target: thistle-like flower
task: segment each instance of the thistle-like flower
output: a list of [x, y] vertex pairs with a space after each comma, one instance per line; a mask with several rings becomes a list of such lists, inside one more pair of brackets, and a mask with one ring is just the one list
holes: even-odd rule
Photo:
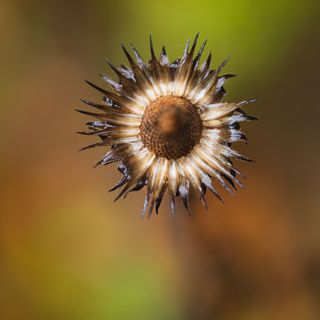
[[80, 133], [99, 136], [102, 141], [88, 146], [81, 150], [101, 146], [111, 146], [110, 151], [95, 165], [105, 165], [119, 161], [118, 169], [124, 176], [110, 191], [123, 187], [116, 200], [125, 196], [130, 192], [139, 190], [146, 186], [147, 192], [142, 211], [143, 216], [147, 210], [151, 214], [154, 207], [157, 213], [166, 189], [170, 193], [171, 212], [175, 213], [175, 198], [180, 197], [185, 207], [189, 212], [189, 192], [192, 188], [206, 206], [205, 194], [207, 188], [222, 201], [213, 183], [218, 182], [227, 190], [232, 193], [230, 187], [243, 186], [237, 177], [243, 175], [233, 166], [232, 158], [248, 161], [251, 160], [231, 148], [231, 144], [238, 141], [246, 141], [246, 136], [239, 128], [239, 122], [256, 119], [240, 109], [255, 99], [234, 103], [221, 102], [226, 92], [223, 86], [226, 80], [234, 76], [233, 74], [219, 75], [228, 58], [215, 70], [210, 70], [211, 56], [210, 53], [200, 68], [199, 64], [206, 42], [201, 47], [196, 55], [197, 34], [190, 49], [187, 42], [182, 58], [170, 63], [164, 47], [162, 47], [159, 60], [155, 54], [151, 37], [150, 42], [151, 59], [146, 64], [136, 49], [132, 46], [135, 60], [123, 45], [122, 48], [131, 68], [124, 66], [116, 67], [107, 60], [109, 65], [119, 79], [115, 81], [106, 75], [101, 75], [106, 83], [112, 87], [112, 91], [101, 88], [87, 80], [88, 84], [103, 94], [103, 102], [99, 103], [83, 100], [83, 102], [101, 111], [97, 113], [80, 110], [76, 110], [98, 120], [86, 123], [89, 131]]

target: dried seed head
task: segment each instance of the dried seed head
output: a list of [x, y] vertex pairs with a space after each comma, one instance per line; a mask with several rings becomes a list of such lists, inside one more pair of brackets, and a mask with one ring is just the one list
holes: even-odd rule
[[222, 187], [231, 192], [230, 187], [243, 186], [237, 177], [244, 176], [234, 166], [232, 159], [250, 160], [232, 148], [232, 144], [239, 141], [246, 141], [246, 136], [240, 129], [240, 122], [256, 119], [246, 114], [242, 109], [250, 100], [238, 103], [221, 102], [225, 94], [224, 82], [234, 75], [229, 74], [219, 75], [228, 59], [214, 70], [211, 69], [211, 53], [200, 68], [199, 65], [205, 44], [196, 52], [198, 34], [191, 45], [187, 42], [182, 58], [170, 62], [165, 49], [161, 49], [160, 58], [156, 57], [152, 42], [150, 37], [151, 61], [144, 62], [137, 50], [133, 47], [135, 61], [126, 48], [122, 46], [131, 68], [121, 65], [117, 67], [108, 62], [118, 79], [116, 82], [107, 76], [102, 77], [114, 91], [109, 91], [89, 82], [87, 83], [103, 94], [103, 102], [99, 103], [83, 100], [83, 102], [101, 111], [97, 113], [82, 110], [78, 111], [98, 119], [87, 123], [88, 132], [80, 132], [89, 135], [96, 135], [102, 140], [83, 149], [109, 145], [111, 148], [97, 164], [104, 165], [119, 161], [118, 169], [124, 177], [109, 191], [122, 188], [116, 199], [126, 196], [129, 192], [139, 190], [146, 186], [147, 191], [141, 215], [151, 214], [154, 208], [157, 213], [166, 190], [170, 193], [171, 211], [175, 212], [175, 197], [180, 197], [184, 206], [189, 211], [189, 193], [192, 189], [206, 206], [204, 197], [207, 189], [221, 200], [214, 184], [219, 183]]
[[152, 102], [150, 104], [146, 109], [142, 118], [140, 129], [141, 138], [145, 146], [159, 157], [163, 157], [169, 159], [177, 159], [190, 153], [193, 148], [200, 140], [203, 126], [197, 109], [188, 99], [172, 96], [165, 96], [159, 98]]

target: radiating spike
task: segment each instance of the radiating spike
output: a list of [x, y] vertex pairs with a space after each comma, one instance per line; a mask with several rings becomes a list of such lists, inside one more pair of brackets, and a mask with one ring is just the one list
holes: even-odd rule
[[135, 67], [136, 65], [135, 61], [133, 59], [129, 53], [123, 43], [122, 45], [121, 43], [121, 47], [125, 54], [129, 62], [131, 67]]
[[161, 50], [160, 58], [159, 60], [161, 65], [164, 66], [169, 64], [169, 59], [168, 59], [166, 51], [164, 45]]
[[201, 57], [202, 54], [207, 43], [207, 40], [205, 40], [200, 48], [197, 56]]
[[143, 208], [141, 212], [141, 218], [143, 218], [145, 216], [149, 201], [149, 200], [150, 195], [148, 191], [147, 194], [144, 200], [144, 203]]
[[207, 42], [207, 41], [206, 39], [199, 50], [198, 54], [197, 55], [194, 60], [193, 65], [194, 65], [193, 68], [195, 69], [197, 68], [203, 52]]
[[223, 86], [226, 81], [227, 80], [236, 76], [235, 74], [225, 74], [225, 75], [218, 77], [216, 86], [215, 91], [218, 92], [222, 89]]
[[108, 58], [105, 58], [106, 61], [109, 66], [120, 79], [122, 76], [121, 72], [116, 68]]
[[198, 32], [195, 37], [194, 42], [193, 40], [193, 44], [188, 55], [189, 55], [190, 58], [192, 58], [196, 47], [199, 35], [199, 32]]
[[107, 96], [108, 96], [109, 92], [106, 90], [98, 86], [87, 80], [84, 81], [89, 85], [103, 94]]
[[232, 142], [243, 141], [246, 143], [247, 143], [247, 138], [245, 134], [242, 131], [231, 128], [230, 127], [229, 132], [230, 137], [229, 135], [228, 141], [232, 143]]
[[121, 174], [126, 175], [127, 175], [128, 171], [128, 167], [122, 162], [118, 165], [117, 169]]
[[227, 115], [232, 113], [240, 107], [237, 103], [213, 103], [215, 104], [210, 104], [206, 106], [206, 110], [202, 116], [202, 119], [205, 121], [209, 120], [219, 119]]
[[244, 179], [246, 180], [247, 179], [246, 175], [237, 169], [235, 168], [231, 169], [234, 170], [236, 174], [240, 176]]
[[158, 91], [160, 95], [161, 90], [160, 92], [158, 85], [157, 80], [159, 80], [161, 76], [161, 73], [162, 69], [160, 64], [155, 54], [152, 39], [151, 33], [150, 35], [150, 45], [151, 59], [149, 62], [151, 66], [150, 74], [153, 76], [148, 78], [151, 80], [152, 78], [155, 80], [153, 84], [154, 90]]
[[256, 162], [256, 161], [252, 159], [247, 156], [242, 155], [238, 153], [237, 153], [233, 156], [239, 160], [247, 162], [252, 162], [252, 163]]
[[238, 103], [239, 107], [245, 106], [246, 105], [250, 103], [256, 102], [257, 100], [257, 98], [253, 98], [251, 99], [247, 99], [249, 100], [242, 101]]
[[99, 165], [107, 165], [114, 162], [121, 160], [122, 153], [118, 154], [117, 155], [116, 151], [112, 150], [110, 150], [102, 159], [95, 164], [94, 168], [98, 166]]
[[219, 66], [216, 71], [216, 74], [219, 74], [230, 59], [231, 57], [231, 55], [229, 55]]
[[101, 119], [105, 119], [106, 117], [106, 115], [105, 114], [101, 114], [93, 113], [88, 111], [77, 109], [73, 109], [76, 111], [82, 114], [88, 115], [93, 117]]
[[202, 148], [198, 148], [197, 151], [204, 161], [208, 163], [211, 166], [215, 168], [226, 176], [227, 176], [231, 179], [233, 178], [234, 182], [236, 182], [239, 186], [243, 186], [238, 179], [234, 178], [231, 175], [225, 167], [226, 162], [222, 162], [224, 161], [212, 150], [212, 145], [209, 144], [205, 142], [203, 142], [203, 146]]
[[233, 180], [225, 174], [224, 173], [220, 173], [223, 178], [231, 185], [234, 190], [237, 190], [237, 187], [235, 185]]
[[140, 68], [140, 69], [144, 69], [145, 65], [145, 62], [144, 61], [135, 47], [131, 44], [131, 47], [134, 53], [137, 63]]
[[229, 147], [225, 146], [221, 146], [222, 150], [223, 150], [223, 154], [229, 159], [230, 155], [232, 157], [234, 157], [240, 160], [248, 162], [255, 162], [255, 161], [246, 156], [241, 154], [237, 151]]
[[111, 192], [116, 190], [121, 187], [126, 183], [127, 183], [128, 180], [129, 182], [130, 176], [126, 175], [127, 176], [123, 176], [119, 182], [110, 189], [107, 191]]
[[[129, 53], [124, 45], [122, 45], [122, 48], [129, 62], [131, 67], [134, 74], [133, 78], [134, 78], [136, 83], [138, 84], [142, 81], [147, 81], [147, 80], [142, 70], [141, 62], [137, 64], [133, 59]], [[144, 94], [138, 89], [139, 85], [136, 89], [137, 90], [137, 94], [138, 93]], [[143, 65], [143, 62], [141, 58], [140, 58], [142, 62]]]
[[239, 109], [236, 111], [238, 112], [226, 118], [226, 122], [230, 125], [232, 125], [238, 122], [245, 121], [254, 121], [258, 120], [257, 118], [249, 115], [244, 112], [243, 110]]
[[155, 205], [156, 214], [158, 214], [158, 210], [160, 206], [164, 195], [166, 190], [166, 186], [163, 186], [161, 192], [160, 192], [158, 197], [156, 199], [156, 207]]
[[83, 151], [89, 149], [102, 146], [105, 146], [105, 142], [101, 142], [99, 143], [95, 143], [84, 147], [80, 149], [79, 150], [79, 151]]
[[206, 190], [206, 186], [203, 184], [201, 184], [201, 188], [200, 199], [203, 205], [207, 210], [208, 208], [208, 206], [207, 201], [205, 197]]
[[214, 187], [210, 178], [208, 175], [203, 175], [202, 180], [201, 180], [204, 185], [218, 198], [221, 202], [225, 202], [224, 201], [220, 195], [219, 194]]
[[149, 41], [150, 49], [151, 57], [152, 61], [156, 62], [157, 60], [154, 50], [152, 38], [152, 36], [150, 33], [149, 37]]
[[131, 182], [131, 176], [127, 176], [126, 179], [127, 179], [126, 183], [127, 181], [127, 185], [124, 186], [124, 187], [119, 193], [114, 200], [115, 203], [118, 200], [128, 192], [128, 190], [130, 187], [129, 183]]
[[119, 68], [119, 70], [121, 74], [124, 78], [124, 79], [128, 80], [130, 85], [134, 85], [133, 84], [135, 81], [134, 72], [132, 70], [121, 64]]
[[184, 206], [188, 212], [190, 214], [191, 214], [189, 208], [189, 184], [188, 182], [183, 185], [181, 184], [178, 189], [179, 194], [180, 198], [181, 196], [182, 202]]
[[85, 80], [85, 82], [95, 89], [102, 93], [103, 95], [107, 97], [113, 101], [114, 101], [122, 105], [124, 105], [123, 101], [128, 102], [129, 100], [129, 98], [125, 96], [121, 96], [117, 94], [106, 90], [94, 84], [89, 81]]
[[105, 82], [109, 84], [116, 92], [121, 92], [123, 86], [117, 82], [112, 80], [109, 76], [105, 74], [101, 74], [101, 76]]
[[77, 134], [86, 135], [98, 135], [102, 133], [106, 132], [111, 129], [109, 128], [110, 129], [107, 128], [103, 128], [105, 129], [91, 131], [89, 132], [79, 132], [81, 131], [76, 132]]
[[110, 106], [104, 104], [98, 103], [93, 102], [88, 100], [82, 99], [80, 99], [81, 102], [86, 104], [99, 110], [103, 110], [102, 111], [106, 112], [112, 109], [111, 107], [110, 109]]
[[219, 182], [224, 189], [228, 191], [231, 195], [234, 195], [234, 193], [232, 189], [230, 189], [223, 179], [221, 175], [218, 171], [216, 171], [215, 176], [215, 177]]
[[113, 65], [108, 58], [105, 58], [106, 61], [109, 66], [114, 72], [117, 76], [118, 76], [119, 80], [123, 86], [123, 88], [126, 88], [127, 92], [134, 84], [134, 76], [129, 72], [132, 71], [123, 66], [122, 65], [120, 70]]
[[[104, 94], [104, 96], [111, 100], [116, 106], [117, 104], [117, 110], [124, 110], [124, 109], [128, 110], [133, 113], [137, 114], [141, 114], [142, 106], [137, 104], [137, 100], [136, 102], [130, 95], [135, 93], [137, 88], [134, 82], [130, 82], [132, 83], [123, 86], [127, 88], [125, 90], [128, 94], [124, 95], [120, 95], [116, 93], [105, 90], [88, 81], [86, 81], [88, 84], [97, 90]], [[133, 86], [132, 88], [132, 84], [136, 87], [134, 88]], [[120, 79], [121, 83], [122, 83], [122, 79]], [[127, 78], [121, 77], [125, 79]]]
[[212, 55], [210, 52], [207, 58], [204, 63], [203, 63], [201, 68], [200, 70], [202, 74], [202, 76], [205, 76], [210, 67], [212, 56]]
[[107, 125], [106, 121], [91, 121], [89, 122], [88, 122], [85, 124], [86, 126], [92, 128], [90, 127], [95, 128], [103, 128], [107, 126]]
[[202, 181], [201, 186], [203, 196], [207, 195], [206, 194], [207, 188], [203, 182]]
[[252, 116], [245, 113], [241, 110], [238, 111], [243, 113], [241, 114], [245, 117], [246, 121], [256, 121], [259, 119], [256, 117]]
[[135, 187], [128, 191], [128, 193], [131, 192], [133, 192], [141, 190], [146, 184], [146, 178], [139, 180]]
[[149, 219], [151, 215], [155, 204], [155, 200], [153, 197], [150, 202], [149, 210], [148, 215]]
[[174, 215], [176, 214], [175, 199], [175, 196], [173, 195], [171, 195], [170, 204], [170, 206], [171, 214]]
[[130, 162], [130, 158], [127, 159], [129, 165], [128, 165], [131, 169], [128, 174], [130, 175], [130, 180], [120, 193], [116, 198], [115, 201], [119, 199], [122, 195], [124, 198], [131, 188], [134, 187], [137, 182], [145, 177], [147, 172], [152, 165], [155, 158], [155, 155], [148, 153], [145, 148], [144, 150], [146, 151], [139, 153], [139, 158], [138, 156], [133, 154], [131, 157], [131, 164]]
[[186, 43], [186, 44], [182, 58], [180, 60], [180, 65], [183, 65], [185, 61], [187, 58], [189, 49], [190, 39], [188, 39]]

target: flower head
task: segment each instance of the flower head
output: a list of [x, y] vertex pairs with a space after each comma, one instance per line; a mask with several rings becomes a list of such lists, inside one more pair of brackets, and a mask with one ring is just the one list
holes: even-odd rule
[[236, 189], [236, 185], [242, 186], [237, 176], [244, 176], [233, 166], [232, 159], [251, 160], [231, 148], [232, 143], [239, 141], [246, 141], [246, 137], [239, 127], [239, 122], [254, 120], [255, 118], [246, 114], [241, 108], [252, 100], [235, 103], [221, 102], [225, 94], [224, 82], [235, 75], [230, 74], [220, 75], [222, 69], [228, 60], [227, 58], [216, 70], [210, 69], [211, 55], [210, 53], [200, 68], [199, 64], [206, 42], [200, 48], [196, 54], [197, 34], [190, 49], [188, 41], [181, 59], [170, 62], [163, 46], [158, 60], [155, 54], [151, 37], [150, 42], [151, 59], [147, 64], [133, 46], [134, 59], [123, 45], [122, 47], [131, 68], [124, 66], [116, 67], [108, 61], [107, 62], [118, 78], [116, 82], [106, 75], [101, 75], [107, 84], [112, 87], [112, 91], [101, 88], [87, 81], [87, 83], [103, 94], [103, 102], [99, 103], [83, 100], [83, 102], [101, 111], [96, 113], [81, 110], [77, 111], [98, 119], [87, 123], [89, 132], [80, 132], [84, 134], [100, 136], [101, 142], [82, 148], [85, 149], [100, 146], [110, 146], [110, 150], [96, 165], [105, 165], [119, 161], [118, 169], [124, 176], [110, 191], [123, 187], [116, 199], [127, 196], [128, 192], [139, 190], [146, 186], [147, 192], [142, 211], [144, 216], [149, 206], [149, 215], [155, 209], [157, 213], [163, 197], [167, 189], [170, 195], [171, 210], [175, 213], [175, 198], [180, 197], [185, 207], [189, 210], [189, 192], [192, 188], [206, 206], [205, 193], [207, 188], [222, 201], [214, 185], [217, 181], [227, 190], [231, 192], [230, 186]]

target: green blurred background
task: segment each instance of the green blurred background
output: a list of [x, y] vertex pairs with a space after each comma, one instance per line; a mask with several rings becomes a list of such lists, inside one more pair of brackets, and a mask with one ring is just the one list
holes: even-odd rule
[[[0, 119], [1, 162], [0, 201], [0, 319], [234, 319], [283, 320], [320, 319], [320, 257], [319, 142], [320, 4], [317, 0], [223, 1], [139, 1], [35, 1], [1, 0], [0, 7], [1, 98]], [[213, 52], [215, 66], [231, 53], [232, 58], [225, 70], [240, 75], [227, 84], [228, 101], [257, 97], [262, 99], [248, 107], [248, 112], [258, 117], [261, 121], [244, 125], [250, 144], [237, 147], [256, 160], [256, 164], [238, 164], [248, 177], [245, 187], [233, 197], [225, 194], [225, 205], [209, 194], [209, 211], [205, 211], [196, 199], [191, 204], [193, 215], [188, 217], [180, 206], [176, 218], [170, 217], [166, 200], [158, 216], [141, 220], [139, 214], [145, 192], [132, 194], [124, 201], [112, 203], [114, 195], [106, 191], [120, 178], [114, 167], [90, 169], [106, 150], [102, 149], [78, 153], [79, 148], [95, 140], [74, 134], [82, 128], [87, 119], [73, 111], [81, 98], [100, 99], [82, 80], [86, 79], [102, 84], [98, 73], [107, 71], [104, 56], [119, 64], [126, 62], [118, 44], [132, 42], [148, 58], [148, 34], [152, 33], [157, 51], [164, 43], [172, 60], [181, 55], [186, 40], [199, 31], [201, 40], [208, 39], [207, 52]]]

